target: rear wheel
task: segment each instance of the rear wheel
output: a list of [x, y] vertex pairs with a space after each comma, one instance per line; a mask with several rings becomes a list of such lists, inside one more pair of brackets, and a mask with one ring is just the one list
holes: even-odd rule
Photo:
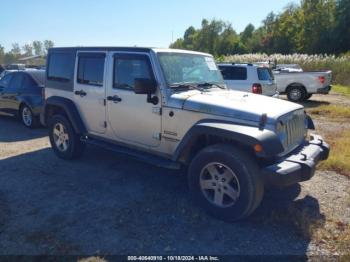
[[80, 135], [76, 134], [69, 120], [65, 116], [61, 115], [55, 115], [50, 119], [49, 124], [49, 136], [51, 145], [53, 149], [57, 156], [63, 159], [72, 159], [77, 158], [81, 156], [84, 150], [85, 145], [80, 139]]
[[25, 104], [20, 107], [20, 111], [19, 113], [21, 121], [26, 127], [31, 128], [35, 128], [39, 126], [39, 121], [38, 117], [33, 114], [32, 110]]
[[307, 95], [305, 90], [304, 87], [300, 86], [292, 86], [288, 88], [287, 94], [288, 100], [292, 101], [293, 102], [301, 102], [306, 98], [306, 94]]
[[195, 200], [209, 213], [217, 218], [229, 221], [235, 221], [249, 216], [259, 205], [263, 196], [264, 186], [261, 178], [259, 175], [259, 169], [256, 163], [252, 157], [244, 151], [235, 148], [231, 146], [221, 144], [208, 147], [202, 150], [193, 160], [189, 169], [189, 186]]

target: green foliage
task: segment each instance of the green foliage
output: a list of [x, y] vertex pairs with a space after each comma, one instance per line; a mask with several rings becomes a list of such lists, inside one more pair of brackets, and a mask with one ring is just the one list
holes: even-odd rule
[[0, 45], [0, 64], [9, 64], [18, 62], [18, 59], [24, 57], [35, 55], [39, 55], [44, 57], [35, 61], [39, 64], [45, 64], [45, 57], [47, 54], [48, 49], [54, 46], [54, 42], [50, 40], [46, 40], [42, 42], [40, 41], [34, 41], [31, 43], [27, 43], [21, 47], [20, 47], [18, 43], [14, 43], [12, 44], [12, 48], [9, 52], [5, 52], [4, 48]]
[[236, 33], [231, 24], [218, 20], [209, 21], [203, 18], [201, 28], [196, 29], [192, 26], [187, 29], [183, 38], [178, 39], [169, 46], [172, 47], [208, 52], [216, 56], [245, 53], [264, 53], [271, 54], [275, 53], [288, 54], [298, 53], [313, 54], [340, 54], [350, 51], [350, 0], [301, 0], [300, 5], [290, 4], [279, 14], [269, 13], [260, 27], [255, 29], [253, 25], [249, 24], [240, 35]]

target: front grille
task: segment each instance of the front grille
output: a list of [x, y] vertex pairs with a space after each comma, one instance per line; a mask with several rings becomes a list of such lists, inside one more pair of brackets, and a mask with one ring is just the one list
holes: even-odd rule
[[297, 146], [302, 142], [306, 133], [305, 124], [305, 116], [304, 112], [302, 110], [298, 111], [293, 112], [293, 114], [288, 117], [285, 123], [286, 131], [286, 141], [285, 146], [286, 146], [285, 150], [288, 151], [295, 148]]

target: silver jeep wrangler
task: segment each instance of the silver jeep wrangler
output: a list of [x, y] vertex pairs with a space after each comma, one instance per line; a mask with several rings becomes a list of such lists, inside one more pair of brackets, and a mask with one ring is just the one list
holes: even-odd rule
[[313, 122], [300, 105], [285, 101], [249, 93], [228, 90], [212, 56], [204, 53], [168, 49], [111, 47], [53, 48], [49, 50], [47, 66], [44, 109], [40, 121], [49, 127], [49, 135], [52, 147], [57, 156], [66, 159], [76, 158], [82, 154], [85, 143], [101, 146], [165, 168], [178, 169], [184, 166], [188, 168], [188, 179], [190, 190], [194, 197], [210, 214], [224, 220], [233, 221], [247, 217], [258, 207], [262, 199], [265, 186], [286, 186], [310, 179], [314, 175], [316, 166], [319, 161], [327, 159], [329, 152], [329, 147], [320, 136], [307, 134], [308, 129], [313, 129]]

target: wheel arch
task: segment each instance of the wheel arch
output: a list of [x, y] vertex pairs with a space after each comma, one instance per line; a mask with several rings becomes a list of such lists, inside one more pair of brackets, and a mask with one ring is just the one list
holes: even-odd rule
[[[235, 123], [217, 121], [213, 120], [214, 121], [201, 121], [194, 125], [186, 134], [176, 149], [172, 160], [188, 164], [196, 154], [202, 149], [210, 145], [221, 143], [226, 143], [245, 150], [259, 157], [266, 157], [266, 158], [275, 156], [284, 150], [279, 138], [271, 131], [265, 129], [261, 131], [258, 127], [244, 126], [241, 124], [233, 124]], [[260, 153], [254, 153], [254, 146], [259, 144], [263, 147], [263, 151]]]
[[72, 124], [74, 131], [78, 134], [84, 134], [87, 132], [85, 126], [75, 105], [73, 101], [67, 98], [55, 96], [47, 98], [44, 104], [42, 112], [40, 119], [43, 125], [47, 127], [48, 119], [55, 114], [61, 114], [65, 115]]
[[307, 92], [306, 88], [302, 83], [296, 82], [292, 82], [294, 83], [290, 83], [286, 88], [286, 92], [288, 93], [291, 88], [294, 87], [298, 87], [303, 88], [305, 92]]

